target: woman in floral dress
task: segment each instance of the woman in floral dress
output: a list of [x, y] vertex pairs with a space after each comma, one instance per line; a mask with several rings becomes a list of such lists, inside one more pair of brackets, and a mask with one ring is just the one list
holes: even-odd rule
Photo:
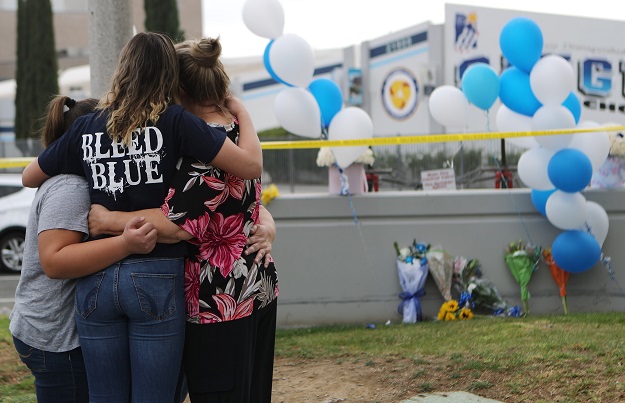
[[[191, 402], [267, 402], [271, 400], [278, 286], [275, 267], [270, 255], [259, 265], [256, 253], [245, 255], [244, 250], [250, 230], [258, 221], [260, 210], [261, 179], [244, 180], [213, 166], [188, 158], [183, 158], [163, 207], [164, 214], [195, 238], [189, 241], [195, 247], [185, 264], [185, 290], [187, 321], [184, 362]], [[241, 134], [238, 127], [253, 127], [251, 120], [242, 107], [234, 108], [226, 103], [230, 98], [228, 77], [220, 60], [221, 47], [219, 39], [191, 40], [175, 45], [180, 63], [180, 80], [183, 91], [182, 98], [185, 108], [204, 119], [209, 125], [224, 127], [228, 137], [236, 143]], [[243, 111], [235, 117], [229, 112], [234, 109]]]

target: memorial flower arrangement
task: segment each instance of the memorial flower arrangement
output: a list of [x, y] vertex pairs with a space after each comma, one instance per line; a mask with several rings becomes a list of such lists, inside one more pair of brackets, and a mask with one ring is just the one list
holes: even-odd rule
[[610, 142], [610, 148], [608, 157], [598, 169], [594, 173], [591, 180], [591, 187], [606, 189], [613, 189], [625, 186], [625, 138], [622, 132], [616, 131], [609, 131], [608, 135]]
[[542, 255], [545, 262], [548, 266], [554, 280], [558, 286], [561, 299], [565, 315], [568, 314], [567, 294], [566, 287], [569, 278], [571, 273], [560, 268], [554, 261], [551, 253], [551, 249], [547, 248], [542, 251]]
[[444, 320], [449, 321], [449, 320], [466, 319], [473, 319], [473, 313], [471, 309], [466, 306], [461, 306], [456, 300], [452, 299], [447, 301], [442, 304], [437, 317], [439, 321], [440, 320]]
[[402, 291], [399, 295], [401, 301], [398, 307], [399, 314], [403, 316], [402, 323], [414, 323], [423, 320], [421, 303], [421, 299], [425, 294], [424, 286], [429, 270], [426, 254], [429, 248], [429, 244], [419, 243], [415, 241], [407, 247], [400, 249], [397, 242], [393, 243], [396, 253], [396, 263], [399, 280]]
[[[319, 150], [316, 161], [317, 166], [322, 167], [329, 167], [333, 166], [337, 162], [331, 148], [329, 147], [321, 147]], [[371, 165], [374, 163], [375, 159], [373, 152], [369, 147], [365, 152], [354, 161], [354, 163], [359, 163], [365, 165]]]
[[441, 245], [435, 245], [430, 248], [426, 255], [429, 266], [430, 275], [434, 280], [441, 294], [446, 301], [452, 300], [451, 291], [452, 282], [454, 257], [445, 251]]
[[609, 156], [620, 157], [625, 157], [625, 136], [620, 132], [615, 131], [611, 131], [607, 133], [610, 140], [610, 147]]
[[501, 296], [493, 282], [483, 276], [481, 265], [478, 259], [473, 259], [469, 260], [463, 257], [456, 257], [454, 260], [454, 286], [459, 295], [458, 302], [461, 307], [466, 307], [470, 308], [475, 312], [480, 312], [497, 316], [520, 316], [520, 311], [518, 307], [510, 306]]
[[529, 315], [529, 304], [530, 294], [527, 287], [533, 273], [536, 269], [541, 257], [541, 248], [530, 243], [520, 240], [518, 241], [509, 243], [505, 248], [505, 262], [514, 278], [520, 286], [521, 290], [521, 298], [523, 305], [524, 313]]

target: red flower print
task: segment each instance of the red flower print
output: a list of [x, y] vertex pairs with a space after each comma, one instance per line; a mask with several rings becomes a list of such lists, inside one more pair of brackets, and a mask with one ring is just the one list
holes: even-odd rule
[[241, 200], [244, 192], [244, 181], [236, 176], [226, 173], [224, 182], [216, 178], [209, 176], [204, 176], [202, 177], [205, 183], [210, 187], [220, 192], [216, 197], [203, 203], [213, 212], [220, 205], [230, 196], [234, 197], [236, 199]]
[[219, 294], [213, 296], [213, 298], [221, 315], [221, 320], [224, 321], [234, 320], [246, 317], [252, 313], [253, 309], [254, 298], [248, 298], [240, 304], [237, 304], [235, 299], [230, 294]]
[[240, 257], [246, 242], [246, 237], [243, 232], [244, 216], [242, 213], [236, 215], [224, 217], [221, 213], [214, 213], [206, 231], [206, 235], [197, 239], [202, 241], [199, 243], [200, 255], [203, 260], [208, 260], [211, 265], [219, 267], [223, 278], [227, 277], [232, 270], [234, 262]]
[[188, 218], [180, 227], [194, 236], [198, 241], [191, 241], [194, 243], [201, 243], [207, 236], [207, 230], [209, 226], [210, 216], [208, 212], [193, 220]]
[[161, 210], [165, 216], [169, 216], [170, 208], [168, 203], [174, 195], [175, 193], [175, 189], [173, 188], [169, 188], [168, 194], [164, 200], [164, 202], [161, 207]]
[[193, 261], [190, 259], [185, 259], [185, 278], [184, 287], [186, 307], [186, 313], [190, 316], [196, 316], [199, 312], [199, 300], [200, 278], [200, 263]]

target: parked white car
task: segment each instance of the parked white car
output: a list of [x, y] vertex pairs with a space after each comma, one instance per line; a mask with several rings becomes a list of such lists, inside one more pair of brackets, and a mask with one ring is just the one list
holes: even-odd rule
[[25, 231], [31, 206], [37, 189], [26, 188], [22, 186], [21, 178], [21, 174], [0, 174], [0, 271], [16, 273], [21, 273], [24, 248]]

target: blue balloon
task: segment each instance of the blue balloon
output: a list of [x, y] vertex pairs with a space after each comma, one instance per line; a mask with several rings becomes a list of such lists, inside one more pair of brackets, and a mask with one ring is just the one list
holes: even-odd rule
[[589, 233], [585, 231], [574, 230], [570, 230], [564, 232], [557, 236], [552, 245], [552, 256], [556, 264], [564, 270], [573, 273], [577, 273], [585, 271], [593, 267], [599, 260], [601, 256], [601, 247], [595, 238]]
[[326, 78], [319, 78], [312, 81], [309, 85], [309, 89], [316, 100], [321, 112], [322, 123], [324, 128], [328, 127], [332, 119], [343, 107], [343, 98], [342, 93], [338, 85], [333, 80]]
[[268, 44], [265, 49], [263, 56], [263, 59], [264, 65], [267, 71], [270, 75], [276, 82], [284, 84], [289, 86], [293, 86], [292, 85], [287, 83], [280, 78], [274, 71], [271, 65], [269, 56], [271, 47], [274, 42], [273, 38]]
[[581, 116], [581, 104], [578, 97], [572, 91], [562, 104], [564, 106], [572, 113], [575, 119], [575, 123], [578, 124]]
[[500, 81], [500, 86], [499, 97], [502, 103], [511, 110], [523, 115], [532, 117], [534, 114], [542, 105], [535, 96], [531, 88], [529, 75], [515, 67], [510, 67], [501, 74]]
[[542, 215], [546, 217], [546, 203], [548, 199], [557, 189], [545, 190], [531, 189], [531, 199], [534, 206], [538, 212]]
[[540, 28], [533, 20], [523, 17], [517, 17], [510, 20], [502, 29], [499, 40], [501, 49], [504, 56], [511, 64], [528, 74], [541, 56], [543, 48], [543, 36]]
[[574, 193], [581, 191], [589, 184], [592, 177], [593, 170], [592, 165], [588, 157], [582, 151], [571, 148], [566, 148], [558, 151], [550, 158], [548, 165], [548, 176], [550, 180], [556, 188], [565, 192]]
[[463, 73], [461, 85], [463, 92], [468, 100], [473, 104], [483, 110], [489, 110], [499, 96], [499, 78], [496, 72], [487, 63], [474, 63]]

